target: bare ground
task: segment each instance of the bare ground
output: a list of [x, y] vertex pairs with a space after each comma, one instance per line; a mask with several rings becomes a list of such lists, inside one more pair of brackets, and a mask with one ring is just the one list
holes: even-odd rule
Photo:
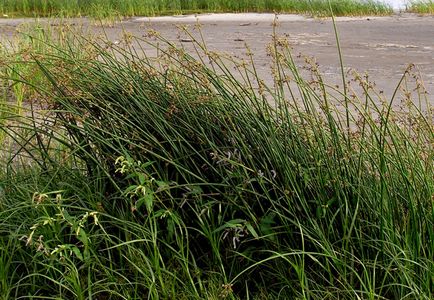
[[[434, 16], [419, 16], [411, 14], [396, 14], [389, 17], [337, 18], [337, 25], [346, 71], [353, 69], [361, 73], [368, 72], [370, 79], [374, 81], [378, 90], [384, 92], [385, 97], [391, 97], [403, 73], [409, 64], [415, 64], [415, 71], [419, 71], [428, 94], [429, 103], [434, 104]], [[198, 16], [204, 38], [209, 48], [242, 57], [246, 53], [245, 44], [249, 45], [254, 54], [259, 73], [270, 81], [270, 57], [267, 56], [266, 46], [271, 42], [273, 14], [210, 14]], [[294, 57], [300, 54], [314, 57], [327, 82], [334, 85], [342, 83], [337, 47], [332, 21], [328, 19], [316, 19], [293, 15], [278, 15], [278, 33], [287, 37], [293, 50]], [[188, 48], [189, 39], [178, 32], [177, 26], [181, 25], [193, 28], [197, 21], [195, 16], [175, 16], [171, 17], [143, 18], [130, 18], [103, 29], [87, 19], [74, 19], [66, 21], [76, 26], [80, 25], [95, 33], [104, 32], [111, 40], [116, 41], [124, 30], [134, 35], [144, 36], [150, 28], [156, 30], [168, 39], [184, 44]], [[21, 23], [33, 21], [28, 19], [0, 19], [0, 35], [10, 38]], [[299, 59], [300, 65], [303, 59]]]

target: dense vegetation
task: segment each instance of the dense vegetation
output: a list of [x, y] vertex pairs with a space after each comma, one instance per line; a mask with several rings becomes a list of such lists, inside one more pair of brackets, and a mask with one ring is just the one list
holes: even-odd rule
[[434, 1], [430, 0], [424, 0], [422, 1], [418, 1], [412, 2], [410, 7], [409, 10], [409, 11], [417, 13], [428, 14], [434, 14]]
[[[198, 41], [194, 42], [196, 59], [152, 31], [143, 39], [125, 35], [120, 45], [75, 35], [62, 30], [55, 40], [38, 30], [7, 51], [3, 47], [1, 71], [4, 93], [0, 117], [4, 167], [0, 177], [0, 299], [329, 299], [433, 299], [434, 240], [433, 118], [431, 108], [418, 76], [408, 67], [391, 100], [375, 91], [367, 77], [343, 78], [344, 86], [339, 89], [325, 85], [316, 64], [306, 66], [311, 72], [307, 79], [301, 76], [285, 40], [275, 35], [269, 49], [274, 84], [267, 85], [257, 74], [249, 56], [240, 61], [220, 57]], [[152, 57], [132, 46], [150, 42], [157, 49], [158, 57]]]
[[140, 15], [149, 16], [169, 14], [177, 14], [197, 12], [272, 12], [305, 13], [316, 15], [328, 15], [332, 6], [335, 15], [382, 15], [391, 13], [391, 7], [374, 0], [363, 1], [355, 0], [237, 0], [156, 0], [84, 0], [1, 0], [0, 5], [0, 10], [4, 15], [15, 16], [85, 16], [104, 17], [117, 15], [122, 16], [136, 16]]

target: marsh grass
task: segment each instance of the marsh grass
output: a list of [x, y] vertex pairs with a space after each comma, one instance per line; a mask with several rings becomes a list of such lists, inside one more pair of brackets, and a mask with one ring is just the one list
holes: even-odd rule
[[86, 1], [70, 0], [3, 0], [0, 4], [0, 12], [9, 16], [62, 16], [66, 17], [77, 16], [109, 17], [118, 16], [146, 16], [206, 12], [271, 12], [304, 13], [323, 16], [329, 14], [329, 4], [333, 7], [335, 15], [379, 15], [390, 14], [392, 11], [390, 7], [377, 1], [337, 0], [260, 0], [249, 0], [235, 1], [219, 0], [215, 1], [199, 0], [182, 1], [178, 0], [124, 0], [120, 1], [114, 0], [90, 0]]
[[[40, 98], [49, 103], [49, 114], [23, 117], [16, 125], [2, 128], [30, 158], [22, 162], [32, 167], [5, 169], [0, 186], [0, 291], [4, 298], [37, 297], [72, 299], [172, 299], [430, 299], [433, 291], [433, 118], [431, 108], [420, 79], [410, 66], [404, 73], [392, 99], [386, 99], [374, 90], [367, 77], [355, 75], [345, 91], [327, 86], [315, 64], [306, 66], [312, 73], [306, 80], [294, 62], [288, 43], [275, 33], [268, 51], [272, 65], [273, 84], [268, 87], [256, 73], [251, 53], [241, 61], [215, 53], [193, 35], [194, 57], [184, 49], [168, 41], [152, 30], [145, 39], [126, 34], [119, 44], [77, 36], [63, 41], [47, 43], [53, 50], [30, 56], [30, 62], [37, 66], [46, 81], [44, 86], [29, 85]], [[145, 43], [155, 48], [157, 56], [151, 57], [139, 47]]]
[[[16, 118], [29, 113], [29, 107], [33, 104], [32, 101], [36, 98], [34, 86], [42, 86], [46, 85], [42, 73], [34, 62], [32, 62], [32, 55], [38, 53], [39, 56], [48, 55], [49, 47], [45, 46], [49, 36], [50, 40], [55, 39], [54, 32], [49, 31], [50, 27], [43, 28], [40, 24], [35, 23], [30, 25], [23, 25], [18, 28], [16, 36], [10, 40], [4, 39], [0, 45], [0, 82], [1, 90], [0, 113], [0, 124], [3, 128], [8, 122]], [[5, 142], [5, 137], [6, 133], [2, 130], [0, 134], [0, 142]], [[42, 102], [37, 100], [38, 104]], [[61, 41], [57, 37], [56, 40]]]
[[410, 12], [413, 12], [423, 14], [434, 14], [434, 1], [430, 0], [426, 0], [422, 1], [415, 1], [411, 2], [409, 9]]

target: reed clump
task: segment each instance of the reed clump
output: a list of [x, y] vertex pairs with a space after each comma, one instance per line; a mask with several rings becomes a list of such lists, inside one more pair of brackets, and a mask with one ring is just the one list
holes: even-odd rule
[[[32, 56], [49, 87], [31, 86], [47, 104], [46, 114], [21, 117], [19, 125], [2, 128], [20, 145], [20, 152], [36, 159], [25, 160], [32, 168], [11, 167], [3, 174], [0, 189], [0, 291], [7, 297], [60, 297], [66, 299], [140, 299], [144, 298], [209, 299], [430, 299], [433, 291], [433, 129], [432, 110], [418, 78], [409, 66], [390, 100], [374, 91], [367, 77], [355, 75], [351, 85], [342, 90], [327, 86], [315, 65], [310, 66], [313, 75], [306, 80], [300, 73], [286, 41], [276, 35], [269, 49], [274, 83], [268, 85], [257, 74], [250, 51], [244, 61], [220, 56], [192, 36], [195, 56], [164, 39], [157, 32], [149, 32], [147, 38], [126, 36], [119, 44], [77, 37], [64, 44], [51, 43], [52, 50], [43, 56]], [[156, 56], [147, 55], [138, 45], [154, 45]], [[405, 97], [398, 99], [400, 89]]]
[[434, 1], [430, 0], [425, 0], [421, 1], [417, 1], [411, 2], [410, 6], [408, 10], [411, 12], [422, 14], [430, 14], [430, 15], [434, 14]]
[[231, 0], [191, 0], [187, 1], [177, 0], [89, 0], [85, 1], [73, 0], [3, 0], [0, 4], [0, 12], [8, 16], [70, 16], [91, 16], [95, 17], [130, 16], [148, 16], [208, 12], [271, 12], [304, 13], [323, 16], [328, 15], [332, 6], [335, 15], [383, 15], [392, 13], [391, 7], [378, 1], [372, 0], [365, 1], [353, 0], [246, 0], [239, 1]]

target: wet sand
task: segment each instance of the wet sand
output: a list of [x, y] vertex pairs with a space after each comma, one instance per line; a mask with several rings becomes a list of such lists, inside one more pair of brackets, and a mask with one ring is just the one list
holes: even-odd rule
[[[390, 97], [408, 64], [414, 64], [421, 74], [430, 102], [434, 104], [434, 16], [419, 16], [412, 14], [396, 14], [388, 17], [337, 18], [337, 26], [346, 70], [353, 69], [361, 73], [368, 72], [370, 79], [374, 81], [377, 89], [383, 91], [386, 97]], [[220, 51], [239, 56], [246, 55], [245, 43], [249, 45], [254, 55], [260, 75], [270, 80], [270, 59], [267, 55], [266, 46], [271, 40], [274, 14], [210, 14], [198, 16], [204, 37], [209, 49]], [[300, 54], [315, 57], [326, 81], [331, 84], [339, 84], [341, 79], [337, 46], [332, 21], [328, 19], [317, 19], [294, 15], [278, 15], [278, 33], [287, 37], [293, 50], [294, 57]], [[144, 36], [149, 29], [154, 29], [168, 39], [184, 44], [188, 47], [188, 39], [179, 34], [178, 25], [186, 25], [193, 29], [196, 22], [196, 16], [174, 16], [172, 17], [140, 18], [129, 18], [103, 30], [111, 40], [116, 41], [124, 30], [138, 36]], [[11, 37], [18, 25], [30, 19], [0, 19], [0, 35]], [[76, 24], [82, 24], [93, 32], [102, 32], [101, 26], [92, 26], [92, 22], [86, 19], [75, 19], [67, 21]]]

